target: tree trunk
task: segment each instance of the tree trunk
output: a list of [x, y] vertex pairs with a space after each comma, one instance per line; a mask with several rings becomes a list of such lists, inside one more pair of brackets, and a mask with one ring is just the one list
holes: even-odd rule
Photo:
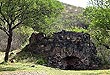
[[9, 33], [7, 45], [5, 54], [4, 61], [7, 62], [8, 62], [9, 54], [11, 46], [12, 40], [12, 31], [9, 32]]

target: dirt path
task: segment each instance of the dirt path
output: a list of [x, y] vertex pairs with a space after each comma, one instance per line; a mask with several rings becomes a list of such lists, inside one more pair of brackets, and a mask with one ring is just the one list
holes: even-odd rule
[[7, 71], [4, 72], [0, 72], [0, 75], [48, 75], [45, 73], [34, 72], [30, 71], [31, 72], [25, 71], [21, 71], [17, 72], [19, 71], [15, 72], [17, 71], [13, 72], [7, 72], [9, 71], [5, 72]]

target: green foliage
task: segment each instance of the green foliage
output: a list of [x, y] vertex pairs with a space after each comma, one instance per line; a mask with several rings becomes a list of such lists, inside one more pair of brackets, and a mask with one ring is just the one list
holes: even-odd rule
[[45, 65], [47, 62], [45, 59], [41, 58], [39, 58], [36, 63], [36, 64]]
[[31, 27], [26, 26], [22, 26], [18, 28], [14, 31], [21, 36], [19, 36], [19, 37], [22, 43], [21, 44], [21, 48], [23, 48], [29, 43], [29, 39], [31, 35], [34, 31]]
[[25, 47], [23, 50], [16, 54], [16, 55], [12, 58], [16, 60], [16, 62], [20, 62], [25, 63], [29, 62], [42, 65], [47, 64], [47, 60], [46, 60], [44, 55], [42, 54], [34, 54], [26, 50], [29, 50]]
[[109, 47], [110, 43], [110, 8], [108, 7], [110, 7], [109, 3], [110, 5], [110, 0], [90, 0], [90, 2], [92, 6], [87, 7], [84, 12], [84, 14], [86, 17], [90, 22], [89, 26], [88, 30], [89, 28], [89, 32], [91, 35], [93, 40], [97, 47], [98, 53], [98, 55], [101, 59], [102, 57], [102, 63], [107, 64], [110, 62], [109, 59], [110, 54], [109, 49], [105, 48], [106, 47], [103, 45], [108, 45]]
[[56, 21], [52, 23], [52, 24], [49, 28], [48, 30], [51, 31], [51, 35], [53, 32], [58, 32], [62, 30], [73, 31], [79, 32], [83, 32], [84, 31], [85, 33], [86, 29], [87, 28], [83, 29], [82, 27], [87, 26], [86, 24], [86, 20], [84, 16], [82, 15], [83, 9], [83, 8], [78, 7], [66, 4], [63, 4], [65, 9], [62, 13], [60, 17], [56, 19]]
[[[63, 9], [63, 5], [59, 2], [55, 0], [38, 0], [37, 2], [38, 6], [36, 7], [38, 7], [38, 11], [36, 12], [38, 15], [35, 20], [37, 21], [37, 27], [36, 25], [32, 28], [35, 30], [39, 32], [43, 32], [47, 34], [49, 33], [51, 29], [50, 30], [50, 25], [51, 27], [52, 23], [56, 21], [59, 15], [62, 11]], [[39, 12], [40, 11], [42, 12]]]
[[105, 31], [110, 30], [110, 25], [109, 27], [110, 23], [110, 9], [108, 8], [102, 8], [104, 9], [100, 8], [93, 7], [90, 7], [86, 8], [86, 9], [84, 13], [84, 16], [85, 14], [90, 21], [91, 21], [90, 28], [95, 28], [96, 30], [96, 28], [100, 29], [104, 29], [107, 30]]
[[57, 17], [61, 12], [63, 8], [63, 7], [60, 2], [59, 2], [55, 0], [10, 0], [12, 1], [8, 0], [1, 0], [0, 3], [0, 18], [1, 16], [0, 23], [1, 23], [0, 26], [7, 27], [4, 29], [8, 29], [7, 26], [9, 24], [13, 25], [12, 26], [12, 30], [13, 29], [17, 27], [19, 26], [16, 24], [30, 26], [34, 28], [34, 29], [38, 31], [42, 31], [45, 30], [46, 26], [51, 25], [51, 24]]
[[87, 33], [88, 31], [89, 30], [78, 27], [73, 27], [65, 29], [68, 31], [81, 32]]
[[103, 4], [103, 0], [101, 2], [100, 4], [100, 2], [98, 3], [94, 0], [92, 0], [93, 4], [96, 4], [98, 6], [93, 5], [95, 6], [91, 6], [85, 9], [84, 14], [90, 22], [89, 29], [89, 31], [93, 38], [96, 39], [98, 44], [104, 43], [105, 44], [106, 43], [107, 45], [110, 41], [108, 40], [110, 37], [109, 31], [110, 29], [110, 8], [109, 8], [105, 5], [109, 3], [108, 2], [104, 4], [101, 5], [102, 2]]
[[19, 33], [30, 36], [34, 31], [31, 27], [26, 26], [22, 26], [18, 28], [14, 31], [17, 33]]
[[4, 61], [6, 61], [7, 63], [8, 59], [8, 55], [10, 51], [11, 47], [11, 45], [13, 38], [12, 40], [13, 34], [13, 29], [14, 31], [17, 27], [22, 26], [28, 26], [34, 28], [39, 28], [35, 30], [37, 30], [37, 31], [41, 30], [45, 30], [45, 25], [48, 25], [53, 22], [53, 18], [59, 15], [63, 8], [63, 7], [60, 2], [59, 2], [55, 0], [1, 0], [0, 3], [0, 29], [6, 33], [8, 37], [7, 45], [6, 50]]
[[104, 65], [110, 65], [110, 58], [109, 60], [110, 54], [110, 49], [106, 49], [104, 46], [101, 46], [97, 47], [97, 55], [100, 59], [101, 57], [101, 63]]
[[89, 4], [92, 6], [103, 8], [110, 8], [110, 0], [89, 0]]

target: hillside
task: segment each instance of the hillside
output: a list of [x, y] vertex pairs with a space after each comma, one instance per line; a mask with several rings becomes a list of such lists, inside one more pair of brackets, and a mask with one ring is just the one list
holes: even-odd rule
[[84, 8], [78, 7], [71, 5], [63, 3], [62, 3], [64, 6], [64, 10], [61, 15], [60, 18], [59, 17], [56, 23], [55, 21], [52, 25], [52, 28], [50, 28], [56, 31], [54, 32], [57, 32], [63, 30], [70, 30], [70, 31], [75, 27], [80, 27], [86, 29], [87, 29], [88, 26], [86, 25], [86, 21], [82, 14], [83, 14], [83, 12]]
[[62, 13], [67, 13], [71, 14], [69, 13], [77, 15], [82, 13], [82, 12], [84, 8], [71, 5], [63, 3], [62, 4], [64, 5], [65, 11]]

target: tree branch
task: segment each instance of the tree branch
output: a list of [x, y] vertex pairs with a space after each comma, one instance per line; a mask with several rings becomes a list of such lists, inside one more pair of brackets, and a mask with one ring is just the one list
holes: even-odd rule
[[1, 8], [2, 6], [2, 2], [0, 5], [0, 13], [1, 15], [7, 23], [9, 26], [9, 21], [7, 20], [5, 16], [2, 12]]
[[9, 34], [5, 27], [3, 27], [0, 23], [0, 30], [4, 31], [9, 37]]
[[105, 44], [102, 45], [106, 47], [104, 48], [110, 49], [109, 45]]
[[1, 17], [0, 19], [5, 25], [5, 22]]
[[13, 28], [12, 26], [12, 30], [19, 26], [21, 24], [22, 24], [23, 21], [18, 22]]
[[16, 16], [15, 17], [11, 22], [11, 24], [15, 24], [14, 23], [16, 20], [21, 14], [19, 14]]
[[[11, 28], [12, 30], [19, 26], [19, 25], [23, 23], [23, 20], [24, 22], [27, 17], [23, 19], [22, 20], [22, 21], [18, 22], [15, 26]], [[16, 20], [18, 16], [16, 16], [16, 19], [14, 20]]]

